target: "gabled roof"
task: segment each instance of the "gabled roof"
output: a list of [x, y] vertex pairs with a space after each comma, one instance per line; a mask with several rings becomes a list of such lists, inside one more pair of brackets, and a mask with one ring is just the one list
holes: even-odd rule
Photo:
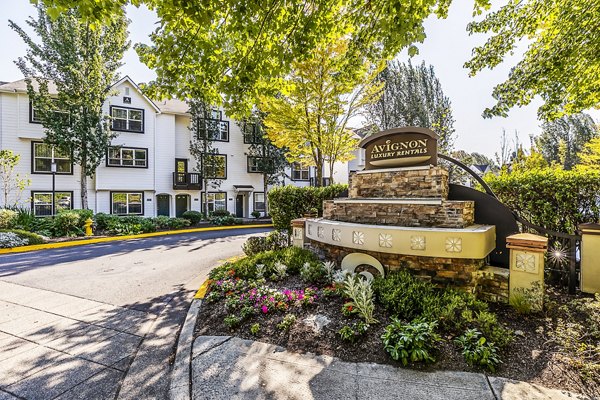
[[[19, 93], [27, 93], [27, 84], [25, 79], [21, 79], [13, 82], [5, 82], [0, 84], [0, 92]], [[57, 90], [56, 86], [53, 81], [48, 81], [48, 89], [50, 94], [56, 94]], [[34, 78], [33, 83], [34, 88], [37, 89], [38, 87], [38, 83]]]
[[157, 104], [161, 110], [162, 113], [168, 114], [172, 114], [188, 116], [190, 115], [189, 109], [189, 105], [184, 101], [177, 99], [169, 99], [157, 101]]
[[470, 167], [472, 170], [476, 170], [476, 172], [484, 173], [490, 171], [491, 169], [491, 167], [487, 164], [475, 164], [470, 166]]
[[147, 102], [159, 113], [161, 112], [161, 109], [149, 98], [145, 95], [139, 87], [130, 77], [126, 75], [118, 81], [112, 85], [114, 87], [126, 82], [130, 83]]

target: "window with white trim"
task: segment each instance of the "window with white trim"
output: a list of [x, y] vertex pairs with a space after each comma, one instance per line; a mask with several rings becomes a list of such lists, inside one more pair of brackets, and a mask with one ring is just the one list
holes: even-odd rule
[[47, 143], [41, 142], [32, 142], [32, 173], [52, 173], [51, 166], [53, 160], [56, 164], [56, 174], [72, 174], [72, 161], [69, 153], [57, 147]]
[[291, 169], [292, 169], [291, 174], [292, 180], [309, 180], [310, 171], [310, 167], [308, 166], [305, 167], [298, 163], [293, 163]]
[[[32, 208], [34, 215], [39, 217], [44, 216], [52, 216], [52, 209], [53, 199], [52, 192], [32, 192]], [[62, 210], [72, 209], [72, 200], [73, 192], [55, 191], [54, 196], [55, 214]]]
[[111, 192], [111, 210], [112, 214], [121, 215], [143, 215], [143, 197], [144, 197], [142, 192]]
[[[226, 197], [226, 192], [209, 192], [207, 201], [208, 211], [212, 212], [216, 210], [227, 210]], [[202, 212], [205, 212], [205, 199], [206, 193], [202, 193]]]
[[263, 192], [254, 192], [253, 196], [254, 204], [253, 209], [256, 211], [265, 211], [265, 197]]
[[112, 130], [130, 132], [144, 133], [144, 110], [139, 109], [111, 106]]
[[147, 161], [147, 149], [141, 148], [115, 147], [110, 147], [108, 150], [107, 166], [116, 167], [130, 167], [145, 168], [148, 166]]

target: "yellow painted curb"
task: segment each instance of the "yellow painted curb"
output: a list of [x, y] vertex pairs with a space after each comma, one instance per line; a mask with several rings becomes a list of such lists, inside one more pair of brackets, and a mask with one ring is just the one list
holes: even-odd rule
[[216, 227], [194, 228], [170, 231], [155, 232], [135, 235], [119, 236], [107, 237], [74, 241], [70, 241], [55, 243], [50, 243], [26, 246], [22, 246], [11, 248], [0, 249], [0, 254], [18, 253], [25, 252], [57, 248], [70, 247], [115, 241], [138, 239], [161, 236], [200, 232], [238, 229], [249, 228], [261, 228], [272, 227], [272, 224], [256, 224], [254, 225], [217, 226]]
[[201, 286], [194, 296], [194, 299], [204, 299], [205, 296], [208, 289], [208, 287], [212, 281], [211, 279], [207, 279]]

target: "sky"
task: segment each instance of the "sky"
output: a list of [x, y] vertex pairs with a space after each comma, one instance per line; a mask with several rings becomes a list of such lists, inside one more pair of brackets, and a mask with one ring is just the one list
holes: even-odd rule
[[[470, 58], [473, 47], [485, 43], [486, 35], [469, 36], [465, 28], [472, 19], [472, 1], [456, 0], [451, 5], [448, 18], [443, 20], [431, 17], [425, 21], [426, 40], [418, 46], [420, 54], [412, 58], [413, 65], [422, 61], [434, 66], [436, 75], [441, 82], [444, 92], [451, 100], [456, 132], [455, 149], [477, 152], [493, 157], [500, 147], [502, 131], [506, 130], [508, 138], [513, 141], [517, 131], [520, 142], [528, 146], [530, 142], [530, 136], [539, 134], [541, 130], [536, 111], [542, 101], [536, 99], [529, 106], [513, 109], [506, 118], [497, 117], [485, 120], [481, 115], [484, 109], [494, 104], [491, 94], [494, 86], [504, 81], [510, 70], [518, 61], [519, 52], [491, 71], [486, 69], [471, 79], [462, 64]], [[8, 19], [12, 20], [20, 26], [25, 26], [26, 17], [34, 14], [35, 10], [28, 0], [15, 0], [4, 6], [0, 20], [0, 46], [3, 50], [3, 56], [0, 60], [0, 81], [13, 81], [23, 78], [13, 61], [26, 53], [26, 47], [16, 33], [9, 28]], [[131, 44], [141, 42], [149, 43], [148, 35], [155, 29], [157, 19], [155, 14], [143, 6], [139, 8], [130, 6], [126, 9], [131, 23], [129, 27]], [[122, 75], [128, 75], [136, 82], [149, 82], [156, 74], [140, 62], [132, 47], [125, 55], [124, 64], [120, 71]], [[408, 61], [408, 55], [404, 52], [397, 57], [402, 61]], [[596, 111], [591, 113], [597, 122], [600, 118], [600, 112]]]

